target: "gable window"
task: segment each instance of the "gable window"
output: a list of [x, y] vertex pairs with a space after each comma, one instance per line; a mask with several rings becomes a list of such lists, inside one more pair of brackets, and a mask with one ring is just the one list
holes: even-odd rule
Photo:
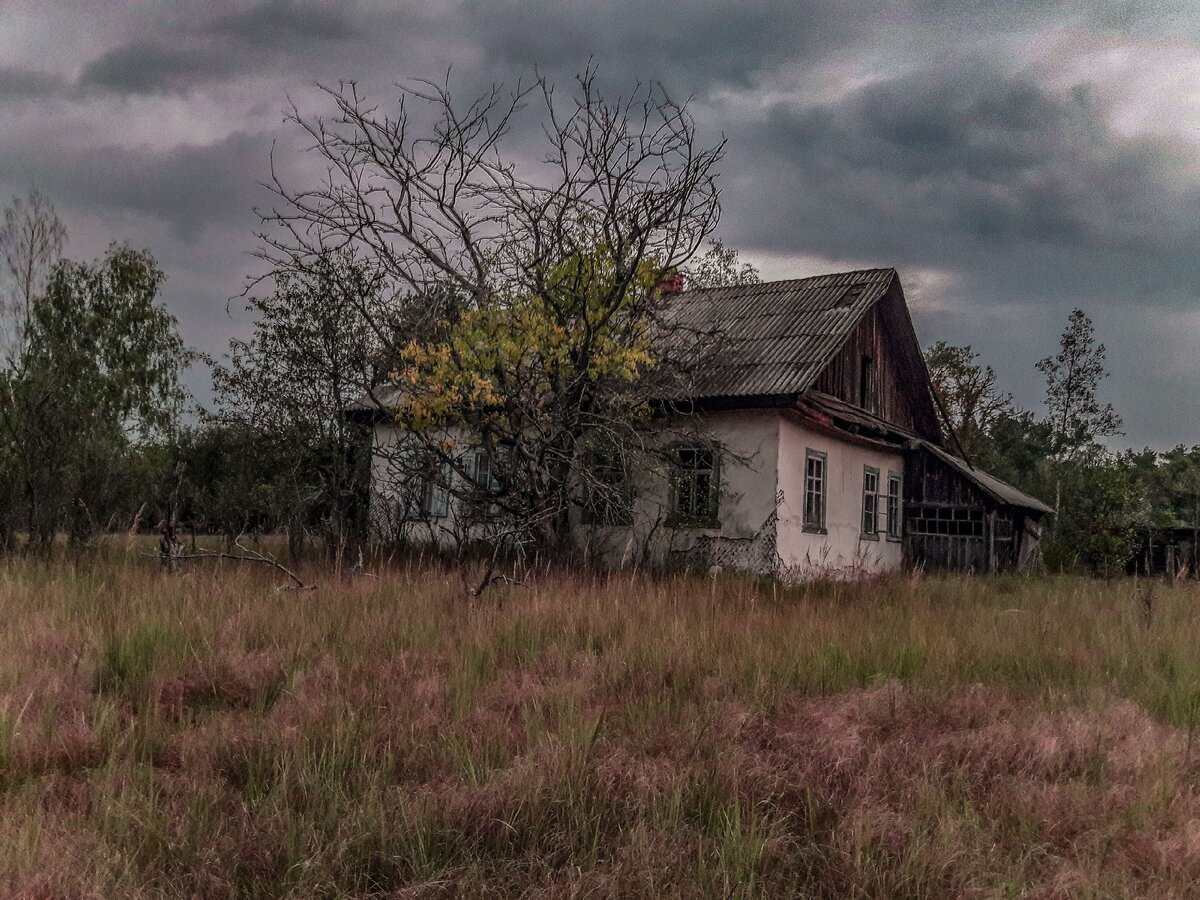
[[719, 473], [719, 457], [715, 448], [707, 445], [689, 444], [673, 447], [671, 460], [670, 509], [669, 524], [676, 527], [716, 527], [718, 523]]
[[865, 409], [869, 409], [869, 401], [871, 396], [872, 378], [872, 358], [868, 355], [863, 354], [860, 359], [859, 400], [859, 406]]
[[826, 526], [827, 466], [827, 455], [823, 452], [810, 449], [806, 451], [805, 475], [804, 511], [803, 526], [805, 530], [824, 533]]
[[888, 476], [886, 504], [886, 526], [888, 539], [898, 540], [901, 536], [901, 474], [889, 471]]
[[861, 532], [863, 536], [877, 539], [878, 531], [879, 469], [864, 465], [862, 517]]

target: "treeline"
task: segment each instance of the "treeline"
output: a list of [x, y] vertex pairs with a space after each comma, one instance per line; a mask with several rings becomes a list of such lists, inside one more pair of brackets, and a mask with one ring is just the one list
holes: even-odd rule
[[[337, 285], [350, 270], [334, 256], [308, 280], [280, 279], [263, 298], [248, 301], [257, 321], [250, 341], [234, 341], [226, 359], [214, 363], [183, 346], [176, 321], [160, 300], [164, 274], [150, 253], [114, 244], [101, 259], [83, 263], [62, 256], [68, 232], [50, 203], [35, 191], [5, 208], [0, 240], [5, 290], [0, 311], [0, 548], [47, 548], [64, 539], [73, 547], [87, 546], [100, 533], [126, 530], [221, 535], [228, 537], [287, 529], [294, 551], [310, 536], [339, 554], [361, 532], [365, 498], [365, 432], [339, 413], [378, 376], [370, 364], [374, 349]], [[182, 386], [183, 371], [190, 365], [212, 365], [218, 400], [212, 410], [197, 409]]]
[[1104, 345], [1097, 340], [1093, 323], [1082, 310], [1074, 309], [1060, 337], [1058, 354], [1036, 363], [1046, 382], [1042, 415], [1021, 408], [997, 386], [997, 375], [970, 346], [958, 347], [940, 341], [926, 350], [926, 360], [944, 417], [946, 436], [972, 463], [1052, 505], [1058, 513], [1048, 521], [1042, 545], [1044, 565], [1051, 571], [1086, 571], [1109, 576], [1130, 569], [1147, 533], [1161, 529], [1193, 529], [1200, 535], [1200, 446], [1178, 446], [1164, 453], [1152, 449], [1115, 451], [1105, 443], [1121, 436], [1122, 421], [1115, 408], [1099, 399], [1101, 384], [1107, 376]]
[[[151, 530], [185, 541], [188, 534], [286, 532], [296, 553], [308, 542], [341, 559], [366, 532], [366, 495], [373, 456], [367, 424], [344, 411], [367, 395], [364, 414], [387, 414], [398, 424], [386, 475], [394, 483], [425, 485], [402, 509], [455, 499], [462, 508], [483, 510], [505, 552], [565, 558], [570, 512], [622, 499], [656, 397], [684, 396], [721, 338], [671, 319], [657, 285], [683, 271], [693, 287], [755, 280], [758, 274], [711, 237], [720, 215], [717, 175], [725, 144], [701, 145], [690, 112], [653, 85], [640, 85], [631, 96], [607, 101], [590, 69], [564, 95], [539, 76], [509, 92], [497, 88], [463, 106], [441, 85], [401, 87], [403, 101], [389, 113], [348, 83], [327, 92], [334, 118], [288, 116], [312, 141], [312, 157], [326, 168], [320, 180], [294, 187], [272, 181], [275, 203], [262, 213], [256, 254], [263, 276], [244, 295], [254, 328], [216, 361], [188, 351], [160, 298], [164, 275], [149, 253], [117, 244], [92, 263], [64, 258], [67, 231], [49, 203], [36, 192], [6, 208], [1, 232], [3, 351], [0, 373], [0, 545], [46, 548], [63, 536], [76, 548], [111, 530]], [[1037, 364], [1047, 383], [1043, 415], [1018, 408], [971, 348], [935, 344], [927, 356], [949, 437], [967, 458], [1058, 508], [1043, 547], [1048, 567], [1114, 573], [1126, 567], [1142, 528], [1200, 524], [1199, 450], [1115, 453], [1105, 446], [1121, 433], [1118, 413], [1098, 399], [1106, 358], [1089, 319], [1076, 309], [1063, 332], [1059, 352]], [[216, 403], [197, 411], [182, 387], [186, 368], [211, 365]], [[543, 127], [509, 142], [512, 121], [538, 108]], [[524, 170], [533, 132], [546, 144], [536, 179]], [[470, 435], [473, 468], [456, 436]]]

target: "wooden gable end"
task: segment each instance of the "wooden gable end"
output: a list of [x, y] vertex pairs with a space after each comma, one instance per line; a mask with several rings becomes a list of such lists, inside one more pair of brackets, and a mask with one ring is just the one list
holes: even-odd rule
[[876, 416], [939, 445], [943, 442], [932, 395], [928, 372], [904, 300], [898, 279], [894, 279], [886, 294], [865, 313], [841, 348], [812, 384], [811, 388], [834, 396], [847, 403], [862, 408]]

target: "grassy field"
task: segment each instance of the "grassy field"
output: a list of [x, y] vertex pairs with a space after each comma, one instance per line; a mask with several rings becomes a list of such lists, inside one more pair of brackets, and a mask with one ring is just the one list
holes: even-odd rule
[[729, 578], [587, 577], [548, 573], [468, 603], [458, 573], [429, 567], [379, 567], [373, 576], [307, 572], [317, 591], [277, 591], [278, 572], [204, 560], [173, 576], [132, 552], [78, 560], [0, 560], [0, 895], [25, 897], [260, 896], [690, 896], [955, 897], [1194, 896], [1200, 872], [1200, 748], [1192, 745], [1200, 704], [1200, 587], [1138, 584], [1057, 578], [945, 579], [901, 577], [870, 583], [781, 587]]

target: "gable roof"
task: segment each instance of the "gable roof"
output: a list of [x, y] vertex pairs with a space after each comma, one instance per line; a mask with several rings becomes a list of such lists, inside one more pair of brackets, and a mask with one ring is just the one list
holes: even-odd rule
[[756, 284], [684, 291], [673, 298], [666, 313], [670, 323], [686, 332], [719, 334], [720, 347], [714, 361], [693, 378], [688, 392], [691, 399], [797, 395], [806, 391], [843, 345], [866, 312], [885, 295], [898, 276], [894, 268], [879, 268]]

